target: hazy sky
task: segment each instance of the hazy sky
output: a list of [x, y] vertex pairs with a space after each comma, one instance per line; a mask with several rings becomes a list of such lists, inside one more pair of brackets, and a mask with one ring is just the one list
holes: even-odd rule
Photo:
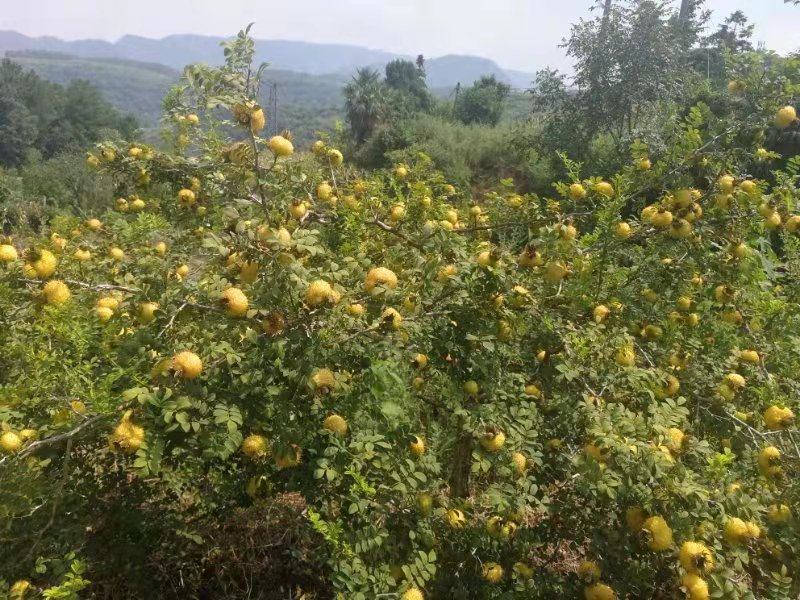
[[[414, 55], [421, 53], [431, 57], [454, 53], [468, 53], [494, 58], [502, 67], [533, 71], [547, 65], [563, 68], [569, 65], [558, 45], [569, 30], [570, 23], [587, 14], [592, 0], [0, 0], [0, 29], [13, 29], [28, 35], [51, 35], [67, 39], [94, 38], [114, 40], [125, 34], [161, 37], [175, 33], [230, 35], [249, 22], [255, 21], [254, 36], [262, 38], [348, 43]], [[782, 53], [800, 48], [800, 7], [787, 5], [781, 0], [707, 0], [717, 22], [734, 10], [742, 8], [756, 25], [755, 39]]]

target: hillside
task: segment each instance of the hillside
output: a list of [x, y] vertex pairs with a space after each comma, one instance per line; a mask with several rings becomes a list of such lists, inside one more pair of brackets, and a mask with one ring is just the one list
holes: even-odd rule
[[[219, 63], [219, 45], [225, 38], [194, 35], [173, 35], [158, 39], [127, 35], [112, 43], [101, 40], [87, 40], [67, 41], [52, 37], [31, 37], [12, 31], [0, 31], [0, 52], [27, 50], [58, 52], [84, 58], [119, 58], [138, 61], [162, 63], [175, 69], [182, 69], [184, 65], [197, 62]], [[395, 58], [414, 58], [384, 51], [343, 44], [321, 44], [296, 41], [274, 40], [256, 40], [257, 61], [267, 61], [274, 69], [292, 71], [314, 75], [338, 74], [348, 76], [358, 67], [367, 66], [381, 67]], [[457, 84], [468, 85], [483, 74], [491, 74], [515, 87], [526, 88], [534, 77], [530, 74], [505, 70], [491, 60], [479, 57], [450, 55], [438, 58], [431, 58], [426, 61], [430, 87], [435, 88], [451, 88]]]

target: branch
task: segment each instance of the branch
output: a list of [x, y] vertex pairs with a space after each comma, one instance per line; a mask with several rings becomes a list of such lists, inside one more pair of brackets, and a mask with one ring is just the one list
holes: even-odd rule
[[65, 440], [71, 442], [72, 438], [82, 431], [92, 426], [98, 422], [109, 417], [111, 415], [96, 415], [87, 419], [71, 430], [65, 433], [56, 435], [36, 441], [27, 446], [23, 451], [16, 455], [19, 458], [23, 458], [32, 454], [40, 448], [51, 446]]
[[372, 221], [367, 221], [367, 223], [377, 226], [381, 229], [398, 237], [408, 243], [408, 244], [421, 251], [423, 250], [422, 246], [418, 243], [411, 239], [407, 236], [396, 229], [390, 226], [376, 218]]
[[[94, 284], [77, 280], [65, 279], [64, 282], [70, 285], [76, 286], [97, 291], [109, 291], [113, 290], [117, 291], [121, 291], [132, 294], [141, 293], [142, 289], [112, 284]], [[45, 280], [21, 278], [16, 281], [28, 284], [35, 284], [40, 285], [46, 283]]]

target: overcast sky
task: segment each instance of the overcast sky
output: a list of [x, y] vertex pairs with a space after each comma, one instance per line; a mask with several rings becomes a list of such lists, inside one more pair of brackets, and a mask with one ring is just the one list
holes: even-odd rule
[[[569, 64], [558, 45], [569, 30], [569, 25], [588, 13], [593, 0], [0, 0], [0, 29], [12, 29], [28, 35], [51, 35], [66, 39], [99, 38], [113, 41], [126, 33], [159, 38], [176, 32], [229, 36], [249, 22], [255, 21], [254, 36], [258, 38], [347, 43], [414, 55], [421, 53], [431, 57], [454, 53], [479, 55], [494, 59], [502, 66], [531, 72], [547, 65], [566, 68]], [[783, 0], [707, 0], [717, 22], [735, 9], [743, 9], [757, 26], [754, 37], [782, 53], [800, 48], [800, 7], [783, 4]]]

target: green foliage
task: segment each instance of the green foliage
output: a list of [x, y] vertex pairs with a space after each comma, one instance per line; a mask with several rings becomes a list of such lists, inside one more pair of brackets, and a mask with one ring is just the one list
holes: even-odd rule
[[457, 97], [454, 106], [454, 117], [465, 124], [472, 124], [497, 125], [500, 121], [504, 108], [504, 104], [510, 93], [510, 87], [506, 84], [500, 82], [493, 76], [488, 76], [480, 79], [471, 86], [462, 91]]

